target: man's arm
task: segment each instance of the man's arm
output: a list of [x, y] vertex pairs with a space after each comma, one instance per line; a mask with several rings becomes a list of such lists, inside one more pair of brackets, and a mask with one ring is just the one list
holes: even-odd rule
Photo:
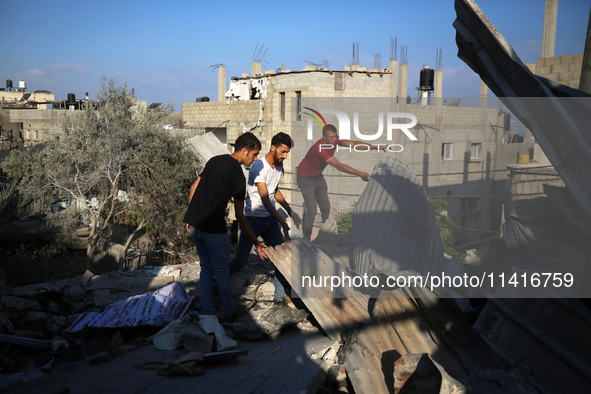
[[200, 181], [200, 177], [198, 177], [195, 182], [194, 182], [190, 188], [189, 199], [189, 203], [190, 203], [197, 187]]
[[290, 206], [285, 199], [279, 189], [278, 187], [275, 194], [275, 200], [285, 209], [288, 214], [293, 220], [298, 229], [301, 223], [301, 219], [297, 213], [293, 212]]
[[[189, 204], [190, 204], [196, 189], [199, 183], [200, 179], [200, 177], [198, 177], [195, 182], [194, 182], [190, 188], [189, 199]], [[188, 232], [190, 232], [190, 228], [189, 224], [186, 224], [186, 228]]]
[[355, 169], [338, 161], [335, 157], [331, 157], [325, 161], [329, 164], [340, 171], [353, 175], [358, 176], [364, 181], [368, 181], [370, 179], [370, 175], [368, 173], [361, 171]]
[[[256, 184], [259, 195], [263, 204], [267, 210], [271, 215], [274, 218], [279, 222], [282, 227], [284, 234], [286, 240], [289, 240], [289, 226], [281, 217], [271, 202], [269, 196], [267, 187], [265, 182], [257, 182]], [[277, 193], [275, 197], [277, 201]], [[288, 214], [291, 210], [289, 208]]]
[[268, 247], [262, 242], [258, 241], [253, 232], [244, 213], [244, 200], [241, 200], [234, 198], [235, 215], [241, 226], [241, 228], [252, 241], [257, 251], [261, 258], [265, 259], [267, 256], [263, 250], [263, 248]]

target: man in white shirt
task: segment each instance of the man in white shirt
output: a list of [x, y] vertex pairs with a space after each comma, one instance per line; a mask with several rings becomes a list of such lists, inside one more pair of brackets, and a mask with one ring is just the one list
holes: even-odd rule
[[[289, 226], [276, 210], [276, 202], [278, 202], [292, 218], [298, 228], [301, 220], [286, 201], [278, 188], [279, 181], [283, 171], [283, 163], [294, 142], [288, 134], [280, 132], [272, 138], [270, 151], [262, 158], [256, 161], [250, 168], [247, 186], [247, 194], [245, 202], [245, 215], [256, 237], [262, 237], [266, 245], [270, 247], [279, 245], [289, 238]], [[230, 269], [231, 273], [238, 271], [247, 263], [253, 244], [252, 240], [243, 232], [240, 237], [238, 248], [235, 257], [230, 263]], [[275, 289], [274, 302], [282, 302], [285, 295], [284, 285], [285, 280], [276, 268], [274, 281]], [[237, 211], [243, 207], [236, 206]]]

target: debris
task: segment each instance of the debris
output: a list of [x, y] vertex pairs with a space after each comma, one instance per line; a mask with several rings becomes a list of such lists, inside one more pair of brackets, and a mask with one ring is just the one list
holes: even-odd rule
[[194, 312], [183, 317], [182, 319], [176, 320], [170, 323], [153, 336], [153, 341], [154, 347], [159, 350], [173, 350], [183, 346], [189, 350], [193, 351], [210, 352], [212, 348], [214, 337], [205, 333], [199, 326], [199, 315]]
[[[442, 367], [433, 361], [428, 354], [409, 354], [401, 356], [394, 362], [394, 382], [393, 389], [396, 394], [400, 393], [411, 392], [430, 394], [459, 394], [468, 392], [462, 384], [449, 376]], [[489, 392], [487, 391], [473, 391], [476, 392]]]
[[90, 312], [84, 313], [69, 327], [63, 332], [76, 332], [80, 330], [85, 326], [94, 327], [126, 327], [144, 325], [162, 326], [183, 316], [190, 305], [192, 298], [186, 292], [182, 284], [178, 282], [174, 282], [150, 294], [146, 294], [134, 296], [117, 302], [110, 305], [101, 313]]
[[4, 334], [0, 334], [0, 342], [5, 342], [24, 346], [40, 348], [44, 348], [48, 349], [51, 348], [51, 340], [45, 340], [20, 336]]
[[223, 350], [237, 346], [237, 342], [231, 338], [227, 337], [222, 326], [220, 324], [216, 315], [199, 315], [199, 325], [205, 333], [209, 334], [213, 333], [215, 337], [216, 343], [216, 347], [218, 351]]

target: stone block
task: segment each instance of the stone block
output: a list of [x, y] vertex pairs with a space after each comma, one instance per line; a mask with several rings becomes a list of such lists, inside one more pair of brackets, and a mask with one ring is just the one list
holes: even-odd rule
[[29, 311], [33, 310], [34, 311], [38, 311], [43, 310], [41, 304], [37, 301], [25, 298], [16, 297], [12, 296], [4, 296], [0, 298], [0, 305], [5, 308], [11, 310]]

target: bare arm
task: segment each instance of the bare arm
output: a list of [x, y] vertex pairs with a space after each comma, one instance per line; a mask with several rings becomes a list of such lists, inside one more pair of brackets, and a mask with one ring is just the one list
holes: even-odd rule
[[200, 181], [200, 177], [198, 177], [195, 182], [194, 182], [190, 188], [189, 199], [189, 203], [190, 203], [197, 187]]
[[[194, 182], [190, 188], [189, 199], [189, 204], [190, 204], [196, 189], [199, 183], [200, 179], [200, 177], [198, 177], [195, 182]], [[186, 228], [188, 232], [190, 232], [190, 228], [189, 224], [186, 224]]]
[[340, 171], [353, 175], [358, 176], [364, 181], [368, 181], [370, 177], [368, 173], [361, 171], [355, 169], [338, 161], [335, 157], [332, 157], [325, 161], [332, 166]]
[[[286, 241], [289, 239], [289, 226], [281, 217], [271, 202], [269, 196], [267, 187], [264, 182], [257, 182], [256, 184], [258, 191], [260, 197], [263, 204], [267, 210], [271, 215], [274, 218], [279, 222], [282, 227]], [[277, 193], [276, 195], [276, 201], [277, 199]], [[288, 212], [292, 210], [290, 208]]]
[[263, 248], [267, 247], [265, 244], [257, 240], [244, 214], [244, 200], [234, 199], [234, 203], [235, 213], [236, 217], [240, 224], [242, 229], [246, 234], [253, 242], [255, 247], [261, 258], [267, 258], [267, 256], [263, 250]]
[[285, 209], [288, 214], [293, 220], [293, 221], [297, 228], [299, 228], [301, 221], [301, 219], [297, 213], [293, 212], [291, 208], [278, 188], [275, 194], [275, 200]]

